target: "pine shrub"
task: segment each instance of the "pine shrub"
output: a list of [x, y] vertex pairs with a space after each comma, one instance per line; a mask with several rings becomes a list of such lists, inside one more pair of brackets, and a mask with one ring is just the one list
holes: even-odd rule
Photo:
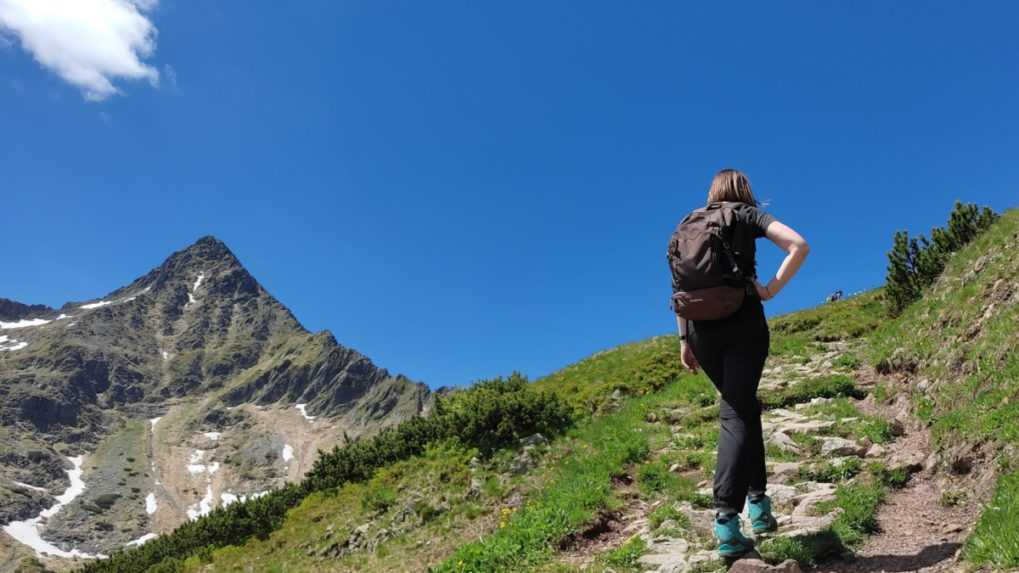
[[907, 231], [899, 231], [894, 235], [892, 248], [889, 252], [885, 291], [889, 312], [895, 317], [912, 302], [920, 298], [924, 289], [934, 283], [941, 274], [950, 255], [959, 250], [992, 225], [1000, 216], [989, 208], [980, 209], [974, 204], [966, 204], [956, 201], [945, 228], [932, 227], [930, 241], [923, 235], [911, 238]]

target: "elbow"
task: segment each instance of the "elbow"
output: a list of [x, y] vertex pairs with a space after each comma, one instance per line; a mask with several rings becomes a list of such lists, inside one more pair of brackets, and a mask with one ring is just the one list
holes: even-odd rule
[[798, 255], [801, 258], [806, 258], [810, 251], [810, 245], [805, 241], [798, 241], [793, 244], [790, 250], [792, 254]]

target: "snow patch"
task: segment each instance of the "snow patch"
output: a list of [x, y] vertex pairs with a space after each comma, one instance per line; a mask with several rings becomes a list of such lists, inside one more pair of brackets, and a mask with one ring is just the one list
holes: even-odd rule
[[161, 417], [156, 417], [152, 418], [148, 421], [150, 421], [152, 431], [154, 431], [156, 424], [160, 421], [162, 417], [160, 416]]
[[168, 361], [170, 357], [169, 353], [167, 351], [163, 350], [161, 353], [162, 358], [164, 361]]
[[85, 484], [82, 479], [83, 471], [82, 467], [84, 459], [81, 455], [67, 458], [72, 463], [73, 469], [65, 470], [70, 480], [71, 484], [62, 494], [56, 497], [57, 503], [53, 506], [40, 512], [37, 517], [22, 521], [11, 522], [2, 528], [5, 532], [19, 542], [30, 547], [39, 555], [49, 555], [65, 558], [72, 558], [76, 557], [89, 559], [98, 558], [107, 558], [102, 554], [88, 554], [75, 549], [66, 551], [46, 541], [42, 536], [39, 524], [58, 513], [62, 508], [84, 492]]
[[209, 513], [213, 508], [213, 493], [212, 486], [210, 483], [207, 487], [205, 495], [198, 503], [189, 507], [186, 512], [190, 520], [195, 520]]
[[294, 451], [292, 446], [288, 444], [285, 444], [282, 450], [282, 458], [284, 462], [289, 463], [294, 457]]
[[158, 537], [158, 535], [154, 533], [148, 533], [138, 538], [125, 544], [125, 546], [138, 546], [142, 545], [147, 542]]
[[205, 277], [205, 273], [200, 273], [196, 279], [188, 294], [189, 300], [186, 306], [193, 304], [198, 301], [195, 294]]
[[158, 502], [154, 492], [150, 492], [146, 497], [146, 513], [150, 515], [155, 513], [158, 508]]
[[19, 342], [18, 340], [10, 338], [6, 335], [0, 335], [0, 352], [5, 351], [16, 351], [27, 347], [28, 343], [23, 341]]
[[42, 319], [22, 319], [16, 322], [6, 322], [0, 321], [0, 329], [15, 329], [22, 328], [45, 325], [51, 322], [50, 320]]
[[307, 404], [303, 403], [302, 404], [298, 404], [294, 407], [299, 410], [304, 418], [309, 421], [315, 420], [316, 416], [312, 416], [307, 413]]
[[237, 495], [230, 492], [224, 492], [220, 495], [221, 507], [225, 507], [239, 501], [243, 502], [250, 499], [256, 499], [268, 494], [268, 490], [251, 494], [250, 495], [244, 494]]
[[113, 301], [108, 301], [102, 300], [97, 302], [85, 304], [80, 306], [81, 309], [89, 310], [113, 304]]
[[71, 318], [74, 316], [65, 314], [60, 314], [55, 320], [59, 321], [60, 320]]
[[17, 481], [11, 481], [14, 485], [29, 489], [35, 491], [39, 492], [48, 493], [48, 489], [40, 487]]

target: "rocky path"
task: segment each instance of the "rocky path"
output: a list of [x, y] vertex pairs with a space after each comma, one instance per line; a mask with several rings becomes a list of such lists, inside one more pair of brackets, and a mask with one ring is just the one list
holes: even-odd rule
[[[825, 505], [835, 499], [836, 485], [804, 478], [812, 464], [830, 462], [836, 465], [848, 463], [850, 458], [864, 456], [867, 450], [866, 446], [847, 439], [831, 436], [821, 438], [820, 453], [814, 455], [790, 436], [798, 433], [828, 430], [838, 422], [800, 413], [795, 410], [777, 409], [767, 413], [764, 420], [766, 441], [779, 449], [800, 457], [799, 461], [769, 462], [769, 491], [779, 520], [780, 530], [767, 538], [782, 537], [794, 538], [810, 536], [829, 528], [841, 510], [825, 510]], [[639, 561], [648, 570], [660, 573], [680, 573], [692, 571], [712, 571], [725, 566], [717, 559], [711, 530], [713, 511], [709, 509], [697, 509], [684, 501], [675, 506], [687, 517], [692, 529], [684, 537], [677, 537], [667, 534], [672, 528], [666, 522], [656, 531], [650, 531], [646, 522], [642, 534], [649, 548]], [[699, 490], [704, 495], [711, 495], [710, 484]], [[744, 531], [749, 532], [748, 517], [744, 514]]]
[[974, 509], [979, 494], [972, 494], [969, 502], [951, 506], [941, 503], [950, 481], [934, 473], [936, 460], [927, 430], [909, 415], [907, 405], [902, 401], [890, 406], [876, 405], [871, 399], [861, 403], [861, 409], [869, 413], [892, 419], [903, 426], [905, 434], [888, 447], [887, 455], [901, 465], [911, 465], [917, 470], [903, 489], [891, 489], [878, 513], [879, 531], [866, 539], [853, 558], [826, 564], [813, 569], [813, 573], [841, 573], [916, 572], [931, 573], [962, 570], [957, 558], [964, 541], [980, 513]]
[[[806, 539], [829, 528], [843, 510], [834, 506], [836, 482], [852, 478], [826, 478], [843, 466], [857, 473], [878, 462], [890, 471], [905, 471], [910, 479], [903, 488], [890, 487], [877, 515], [879, 530], [867, 538], [855, 552], [811, 569], [811, 573], [941, 572], [958, 570], [957, 555], [979, 512], [971, 510], [980, 494], [972, 494], [969, 503], [944, 504], [944, 491], [961, 486], [937, 473], [928, 432], [912, 417], [905, 398], [893, 404], [877, 404], [872, 395], [863, 400], [850, 401], [861, 417], [888, 420], [895, 438], [891, 443], [873, 444], [867, 439], [846, 429], [860, 422], [855, 415], [833, 414], [839, 410], [825, 408], [832, 401], [822, 398], [788, 408], [768, 410], [764, 419], [765, 438], [769, 448], [769, 488], [781, 529], [769, 538]], [[724, 571], [726, 566], [716, 558], [710, 528], [712, 512], [681, 503], [676, 505], [688, 518], [692, 529], [680, 538], [649, 529], [644, 521], [641, 533], [649, 548], [639, 561], [644, 568], [661, 573]], [[780, 363], [765, 371], [761, 389], [780, 391], [796, 383], [796, 379], [832, 373], [832, 360], [847, 347], [838, 342], [805, 364]], [[751, 558], [733, 563], [728, 571], [798, 571], [800, 567], [791, 561], [772, 567]], [[857, 372], [857, 387], [872, 389], [877, 380], [872, 373]], [[704, 487], [701, 493], [710, 494], [710, 487]]]

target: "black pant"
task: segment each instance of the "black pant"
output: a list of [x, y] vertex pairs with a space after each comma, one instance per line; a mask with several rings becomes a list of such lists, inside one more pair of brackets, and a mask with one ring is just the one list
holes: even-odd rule
[[717, 511], [722, 514], [742, 512], [747, 495], [764, 494], [766, 487], [765, 451], [761, 422], [761, 406], [757, 396], [757, 390], [768, 351], [770, 336], [760, 299], [748, 297], [739, 311], [730, 317], [715, 321], [699, 321], [691, 324], [690, 345], [699, 363], [721, 394], [720, 411], [720, 431], [714, 485], [714, 500]]

